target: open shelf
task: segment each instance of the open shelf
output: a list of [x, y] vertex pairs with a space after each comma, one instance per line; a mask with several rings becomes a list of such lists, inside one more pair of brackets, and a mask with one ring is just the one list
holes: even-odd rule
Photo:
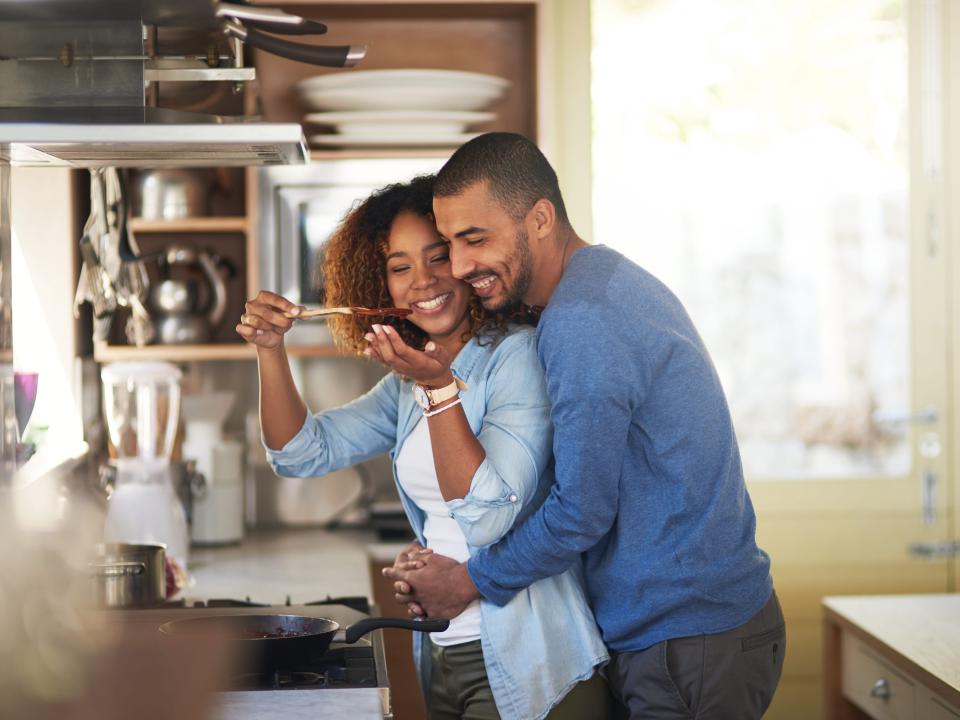
[[[106, 362], [155, 360], [175, 362], [230, 360], [256, 360], [256, 350], [246, 343], [224, 343], [219, 344], [183, 345], [150, 345], [142, 347], [96, 344], [94, 348], [94, 360], [101, 363]], [[334, 346], [287, 346], [287, 355], [291, 357], [342, 357], [343, 353]]]
[[246, 233], [248, 226], [247, 216], [232, 216], [230, 217], [196, 217], [166, 220], [160, 219], [130, 218], [130, 227], [134, 233], [165, 233], [188, 232], [211, 233]]

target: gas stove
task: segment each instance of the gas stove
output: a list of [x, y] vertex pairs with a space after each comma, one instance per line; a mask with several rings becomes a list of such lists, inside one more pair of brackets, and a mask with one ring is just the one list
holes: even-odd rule
[[392, 718], [389, 684], [381, 629], [375, 630], [351, 644], [344, 642], [344, 628], [376, 613], [365, 597], [332, 598], [300, 604], [270, 605], [237, 599], [177, 600], [147, 609], [110, 610], [109, 614], [129, 622], [157, 627], [168, 621], [211, 615], [286, 614], [331, 619], [341, 625], [327, 651], [289, 670], [277, 671], [270, 675], [246, 674], [232, 676], [220, 696], [218, 720], [240, 720], [269, 717], [289, 711], [297, 717], [331, 718], [344, 716], [336, 708], [350, 709], [349, 716], [355, 718]]

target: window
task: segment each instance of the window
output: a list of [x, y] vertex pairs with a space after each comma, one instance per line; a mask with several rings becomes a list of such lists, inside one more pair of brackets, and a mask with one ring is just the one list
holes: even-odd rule
[[878, 0], [729, 0], [718, 4], [689, 0], [593, 0], [594, 201], [595, 239], [620, 251], [665, 281], [684, 302], [714, 359], [729, 400], [748, 478], [900, 475], [910, 470], [910, 447], [903, 429], [882, 422], [882, 413], [910, 408], [909, 232], [906, 21], [903, 3]]

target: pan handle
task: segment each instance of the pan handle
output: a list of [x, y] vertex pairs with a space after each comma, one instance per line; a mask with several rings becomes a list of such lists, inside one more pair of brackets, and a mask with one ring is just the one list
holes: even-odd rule
[[366, 46], [326, 46], [296, 43], [274, 37], [251, 28], [246, 28], [240, 23], [227, 20], [224, 25], [225, 33], [263, 51], [300, 62], [331, 67], [352, 67], [363, 59], [367, 50]]
[[440, 632], [446, 630], [449, 626], [449, 620], [409, 620], [396, 618], [380, 617], [378, 618], [365, 618], [347, 627], [344, 633], [346, 643], [354, 643], [362, 636], [374, 630], [384, 628], [397, 628], [423, 632]]
[[244, 19], [243, 23], [246, 27], [270, 33], [286, 35], [316, 35], [325, 34], [328, 29], [326, 25], [316, 21], [304, 19], [302, 23], [296, 25], [278, 24], [249, 19]]

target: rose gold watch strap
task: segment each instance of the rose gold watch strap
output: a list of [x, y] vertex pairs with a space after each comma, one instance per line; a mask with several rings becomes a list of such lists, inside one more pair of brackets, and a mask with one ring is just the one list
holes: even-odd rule
[[440, 388], [424, 388], [430, 402], [431, 408], [456, 396], [460, 390], [461, 383], [454, 379], [454, 382]]

